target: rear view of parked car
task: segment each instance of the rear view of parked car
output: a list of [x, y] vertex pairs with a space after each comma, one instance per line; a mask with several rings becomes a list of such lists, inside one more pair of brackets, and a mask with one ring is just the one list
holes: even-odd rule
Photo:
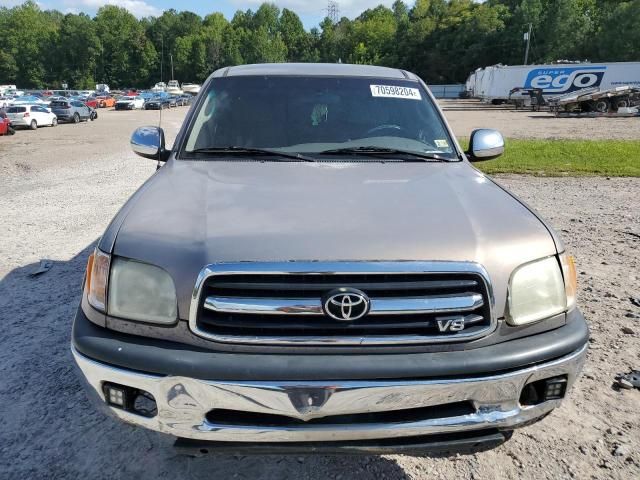
[[18, 105], [10, 106], [7, 110], [7, 116], [10, 120], [13, 127], [27, 127], [33, 130], [37, 129], [40, 126], [56, 126], [58, 122], [55, 114], [49, 111], [46, 107], [38, 105]]
[[91, 115], [91, 109], [82, 102], [74, 100], [59, 100], [51, 102], [50, 107], [52, 111], [57, 117], [59, 121], [78, 123], [81, 121], [85, 121], [89, 119]]

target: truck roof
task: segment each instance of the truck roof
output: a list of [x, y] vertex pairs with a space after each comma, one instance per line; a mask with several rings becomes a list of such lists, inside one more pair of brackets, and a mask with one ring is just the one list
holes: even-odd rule
[[407, 79], [416, 80], [419, 78], [414, 74], [398, 69], [377, 66], [363, 65], [328, 63], [266, 63], [264, 64], [255, 64], [234, 66], [221, 69], [213, 73], [212, 77], [243, 76], [278, 75], [287, 76], [334, 76], [357, 77], [370, 77], [396, 79]]

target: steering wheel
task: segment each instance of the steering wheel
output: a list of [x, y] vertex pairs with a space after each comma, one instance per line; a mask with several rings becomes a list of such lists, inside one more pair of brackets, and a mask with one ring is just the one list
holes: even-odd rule
[[397, 133], [406, 130], [401, 126], [394, 124], [384, 124], [372, 128], [368, 130], [365, 134], [366, 137], [370, 136], [374, 133], [387, 130], [393, 130]]

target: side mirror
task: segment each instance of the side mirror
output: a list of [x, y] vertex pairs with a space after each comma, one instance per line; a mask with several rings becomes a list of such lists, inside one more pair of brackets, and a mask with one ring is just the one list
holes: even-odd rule
[[150, 126], [136, 128], [132, 136], [130, 142], [133, 152], [142, 157], [163, 162], [167, 161], [170, 153], [165, 147], [165, 138], [163, 129], [158, 127]]
[[504, 140], [500, 132], [490, 129], [477, 129], [472, 132], [470, 139], [468, 152], [466, 154], [472, 162], [489, 160], [501, 156], [504, 152]]

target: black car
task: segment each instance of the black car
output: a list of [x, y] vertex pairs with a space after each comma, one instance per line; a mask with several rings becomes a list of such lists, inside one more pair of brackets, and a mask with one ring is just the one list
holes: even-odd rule
[[194, 97], [193, 96], [193, 95], [188, 94], [184, 94], [180, 96], [180, 97], [182, 101], [182, 106], [190, 106]]
[[167, 108], [170, 108], [170, 99], [166, 97], [154, 97], [145, 102], [144, 109], [147, 110], [159, 110]]
[[168, 98], [169, 102], [169, 106], [172, 107], [177, 107], [178, 105], [178, 100], [177, 102], [178, 97], [176, 96], [172, 96]]
[[176, 105], [174, 106], [184, 106], [184, 101], [182, 95], [173, 95], [172, 94], [171, 99], [174, 100]]

